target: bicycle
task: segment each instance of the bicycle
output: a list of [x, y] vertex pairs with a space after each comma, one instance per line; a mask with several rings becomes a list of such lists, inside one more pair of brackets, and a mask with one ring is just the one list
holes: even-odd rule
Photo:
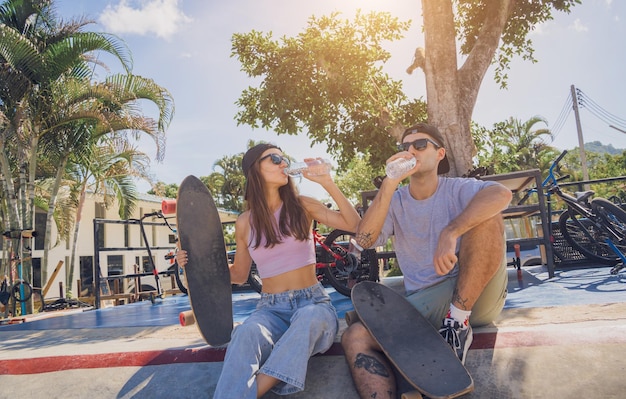
[[[0, 304], [5, 305], [5, 317], [18, 316], [18, 304], [20, 304], [19, 315], [23, 316], [28, 314], [28, 303], [32, 298], [33, 312], [43, 312], [45, 305], [41, 289], [33, 287], [31, 283], [26, 280], [23, 275], [23, 261], [32, 259], [29, 257], [21, 259], [20, 254], [26, 254], [30, 255], [30, 248], [24, 248], [23, 243], [23, 239], [33, 237], [36, 233], [32, 230], [21, 230], [19, 231], [9, 231], [2, 233], [5, 238], [11, 240], [9, 245], [10, 261], [10, 270], [9, 277], [5, 274], [0, 287]], [[19, 239], [19, 246], [17, 254], [12, 252], [12, 239]]]
[[[573, 196], [562, 191], [559, 182], [570, 177], [569, 175], [557, 176], [560, 170], [559, 163], [567, 153], [565, 149], [551, 165], [547, 176], [542, 183], [547, 197], [549, 216], [547, 220], [551, 220], [551, 195], [555, 195], [565, 203], [567, 208], [560, 216], [558, 221], [560, 230], [563, 236], [568, 243], [588, 259], [604, 264], [616, 266], [611, 270], [611, 274], [617, 274], [626, 265], [626, 258], [624, 254], [626, 250], [626, 212], [613, 202], [603, 198], [592, 198], [595, 193], [590, 190], [582, 192], [578, 192]], [[530, 189], [518, 204], [522, 204], [532, 191], [537, 189]]]
[[[184, 279], [184, 272], [183, 268], [180, 268], [175, 260], [175, 249], [164, 256], [165, 260], [174, 261], [168, 270], [164, 272], [159, 272], [155, 264], [152, 253], [152, 249], [149, 243], [145, 229], [144, 222], [145, 219], [151, 217], [156, 217], [163, 220], [164, 224], [173, 232], [177, 240], [178, 238], [176, 229], [169, 223], [168, 219], [161, 210], [158, 211], [144, 214], [140, 219], [131, 219], [139, 224], [141, 233], [148, 255], [148, 261], [153, 275], [155, 279], [156, 291], [157, 289], [156, 295], [153, 293], [150, 294], [150, 300], [154, 303], [157, 298], [163, 298], [164, 294], [159, 274], [167, 276], [174, 274], [176, 283], [182, 294], [187, 294], [187, 288]], [[145, 273], [129, 275], [128, 277], [138, 277], [146, 275]]]

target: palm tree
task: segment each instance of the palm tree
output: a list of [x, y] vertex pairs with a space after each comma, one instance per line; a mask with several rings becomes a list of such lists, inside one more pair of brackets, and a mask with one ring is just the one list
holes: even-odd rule
[[[126, 71], [130, 71], [132, 63], [126, 48], [118, 39], [110, 35], [81, 31], [88, 21], [84, 20], [61, 22], [55, 17], [52, 0], [7, 0], [0, 7], [0, 90], [0, 112], [6, 122], [0, 132], [0, 166], [3, 177], [3, 188], [6, 192], [7, 227], [12, 230], [31, 228], [33, 224], [34, 194], [38, 159], [40, 152], [40, 140], [47, 134], [56, 134], [63, 121], [53, 121], [57, 109], [54, 101], [63, 97], [58, 90], [62, 83], [74, 79], [84, 79], [90, 75], [89, 60], [92, 51], [107, 51], [121, 62]], [[46, 280], [46, 266], [45, 261], [42, 265], [42, 283]], [[15, 145], [6, 146], [9, 142]], [[30, 270], [28, 263], [26, 269]]]
[[[10, 155], [4, 145], [0, 163], [3, 175], [10, 178], [3, 182], [8, 194], [6, 198], [21, 198], [23, 204], [19, 208], [16, 203], [8, 204], [11, 229], [32, 225], [30, 218], [34, 204], [25, 202], [35, 197], [32, 193], [36, 180], [37, 158], [42, 150], [47, 156], [57, 160], [59, 166], [49, 198], [41, 282], [45, 282], [50, 233], [57, 195], [62, 183], [64, 170], [71, 154], [77, 154], [105, 135], [110, 135], [123, 142], [146, 133], [155, 140], [157, 147], [157, 159], [162, 159], [164, 151], [164, 135], [173, 115], [173, 101], [170, 94], [151, 80], [128, 74], [109, 77], [104, 83], [90, 83], [92, 70], [89, 66], [92, 51], [105, 51], [114, 55], [128, 72], [131, 66], [131, 59], [127, 50], [117, 38], [107, 34], [81, 31], [90, 21], [80, 20], [64, 24], [57, 21], [53, 12], [51, 1], [9, 0], [0, 9], [0, 19], [11, 24], [0, 25], [0, 70], [5, 83], [1, 91], [2, 115], [10, 115], [0, 135], [0, 144], [13, 140], [18, 144]], [[138, 105], [140, 100], [147, 100], [157, 105], [159, 113], [157, 120], [141, 115]], [[13, 188], [11, 162], [13, 158], [21, 168], [18, 197], [11, 192]]]
[[124, 141], [117, 143], [107, 137], [97, 142], [93, 142], [89, 148], [79, 154], [75, 154], [71, 157], [68, 174], [72, 177], [72, 191], [78, 192], [78, 199], [75, 209], [75, 218], [70, 263], [66, 273], [66, 287], [70, 292], [73, 282], [73, 275], [76, 263], [76, 254], [82, 211], [84, 206], [86, 193], [90, 187], [95, 194], [102, 194], [106, 204], [110, 204], [113, 197], [119, 205], [120, 218], [128, 219], [133, 211], [137, 197], [133, 177], [138, 177], [150, 180], [149, 176], [146, 172], [149, 161], [148, 157], [134, 148]]
[[221, 187], [220, 194], [222, 201], [221, 206], [227, 209], [240, 212], [243, 211], [243, 200], [245, 179], [241, 167], [243, 153], [230, 156], [225, 156], [219, 159], [214, 163], [213, 168], [214, 170], [221, 169], [221, 174], [223, 177], [223, 183]]
[[520, 170], [543, 168], [547, 153], [551, 156], [557, 150], [546, 143], [546, 138], [552, 141], [553, 137], [551, 131], [547, 128], [534, 128], [537, 124], [542, 123], [547, 125], [547, 121], [542, 116], [535, 116], [524, 122], [510, 117], [506, 122], [496, 123], [491, 131], [481, 131], [480, 139], [482, 143], [480, 147], [483, 153], [479, 155], [481, 166], [493, 167], [494, 173], [503, 173]]
[[[128, 147], [128, 131], [135, 137], [143, 132], [153, 138], [157, 145], [157, 156], [162, 158], [164, 130], [169, 123], [173, 114], [173, 102], [169, 93], [151, 80], [131, 75], [114, 75], [101, 84], [92, 84], [85, 80], [66, 80], [64, 87], [52, 93], [62, 96], [58, 99], [53, 96], [52, 103], [59, 106], [51, 124], [56, 132], [44, 136], [50, 156], [58, 160], [59, 167], [48, 208], [45, 238], [51, 237], [51, 224], [55, 206], [56, 194], [60, 188], [66, 164], [72, 154], [76, 155], [85, 150], [89, 150], [92, 143], [97, 143], [102, 137], [111, 136], [123, 146]], [[156, 104], [159, 110], [159, 120], [143, 116], [139, 111], [138, 100], [147, 100]], [[121, 198], [125, 202], [131, 202], [126, 206], [121, 206], [120, 209], [132, 209], [134, 205], [134, 197]], [[49, 240], [46, 240], [42, 262], [43, 266], [47, 264]], [[129, 213], [120, 217], [128, 218]], [[42, 281], [44, 276], [42, 268]]]

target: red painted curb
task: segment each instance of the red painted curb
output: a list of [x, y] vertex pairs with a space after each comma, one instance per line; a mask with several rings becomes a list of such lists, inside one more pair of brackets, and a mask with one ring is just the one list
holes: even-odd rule
[[[149, 351], [42, 357], [36, 358], [0, 360], [0, 375], [24, 375], [78, 369], [83, 369], [161, 365], [167, 364], [186, 363], [222, 362], [226, 351], [226, 347], [214, 348], [208, 347], [197, 349], [173, 349]], [[545, 346], [574, 345], [608, 342], [614, 343], [626, 343], [626, 326], [615, 326], [609, 329], [604, 326], [598, 326], [590, 328], [583, 328], [565, 333], [557, 329], [546, 331], [481, 332], [475, 333], [471, 347], [472, 350]], [[328, 351], [318, 356], [343, 356], [344, 353], [340, 343], [334, 343]]]

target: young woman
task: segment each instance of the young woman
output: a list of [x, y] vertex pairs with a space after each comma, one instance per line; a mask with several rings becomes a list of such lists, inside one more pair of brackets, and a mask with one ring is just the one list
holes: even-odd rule
[[[255, 312], [234, 330], [226, 354], [221, 375], [216, 388], [214, 398], [258, 398], [270, 390], [282, 395], [303, 391], [309, 357], [326, 351], [334, 341], [338, 326], [337, 315], [329, 297], [316, 277], [315, 262], [315, 245], [312, 237], [311, 226], [314, 219], [332, 228], [355, 231], [361, 218], [333, 181], [330, 175], [312, 176], [304, 172], [304, 177], [321, 185], [334, 200], [339, 210], [334, 212], [315, 199], [299, 195], [293, 182], [284, 172], [288, 165], [288, 161], [277, 146], [270, 144], [259, 144], [246, 152], [241, 163], [246, 178], [245, 197], [247, 210], [238, 217], [234, 228], [237, 247], [234, 263], [229, 265], [232, 283], [239, 284], [246, 282], [253, 259], [263, 282], [263, 291]], [[177, 256], [180, 265], [186, 265], [186, 254], [183, 247]]]

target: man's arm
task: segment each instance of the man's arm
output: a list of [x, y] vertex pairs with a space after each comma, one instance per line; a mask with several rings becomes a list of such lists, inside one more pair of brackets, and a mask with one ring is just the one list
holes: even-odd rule
[[448, 233], [453, 235], [457, 238], [477, 225], [501, 213], [510, 204], [512, 197], [512, 192], [507, 188], [499, 183], [485, 188], [479, 191], [473, 198], [463, 212], [454, 219], [444, 230]]
[[356, 237], [357, 244], [363, 248], [370, 248], [376, 241], [381, 231], [387, 215], [392, 197], [396, 189], [399, 182], [397, 179], [385, 178], [382, 183], [380, 188], [372, 203], [368, 208], [360, 223], [356, 232]]
[[512, 192], [501, 184], [496, 184], [485, 188], [479, 191], [468, 204], [464, 211], [453, 220], [441, 231], [434, 257], [435, 268], [438, 274], [443, 275], [447, 274], [454, 266], [458, 260], [455, 252], [457, 239], [465, 233], [481, 223], [500, 214], [509, 204], [512, 198]]

